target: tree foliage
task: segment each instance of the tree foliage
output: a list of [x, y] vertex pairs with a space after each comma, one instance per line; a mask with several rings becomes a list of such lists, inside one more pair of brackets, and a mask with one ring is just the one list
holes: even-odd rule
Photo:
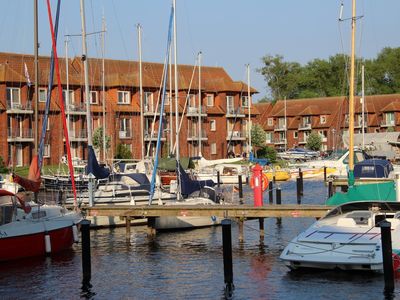
[[251, 128], [251, 137], [252, 145], [259, 147], [261, 147], [265, 145], [266, 139], [265, 131], [263, 129], [260, 124], [254, 124]]
[[115, 159], [130, 159], [132, 158], [132, 154], [130, 150], [126, 144], [118, 144], [117, 147], [116, 152]]
[[9, 171], [5, 164], [5, 163], [2, 157], [0, 155], [0, 173], [8, 173]]
[[314, 151], [319, 151], [321, 148], [322, 143], [322, 139], [320, 135], [316, 132], [311, 132], [307, 139], [306, 148], [307, 148]]
[[257, 157], [260, 158], [267, 158], [271, 163], [275, 163], [277, 159], [277, 152], [274, 148], [266, 146], [263, 147], [257, 150]]
[[[296, 62], [289, 62], [284, 60], [283, 56], [277, 55], [273, 56], [267, 55], [262, 58], [263, 66], [257, 71], [263, 75], [273, 101], [286, 98], [288, 99], [339, 96], [348, 94], [349, 56], [338, 54], [325, 59], [315, 59], [302, 66]], [[400, 93], [400, 48], [384, 48], [375, 59], [364, 60], [360, 59], [356, 59], [356, 83], [361, 81], [361, 64], [365, 64], [366, 84], [366, 94], [381, 94]], [[359, 90], [361, 85], [357, 84]]]
[[[103, 127], [99, 127], [94, 131], [93, 136], [93, 144], [94, 148], [99, 149], [103, 149]], [[110, 140], [111, 140], [109, 136], [106, 136], [106, 149], [107, 151], [110, 147]]]

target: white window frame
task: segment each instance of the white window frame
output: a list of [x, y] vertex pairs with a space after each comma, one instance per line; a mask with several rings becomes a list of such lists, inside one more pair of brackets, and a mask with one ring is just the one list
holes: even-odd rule
[[206, 94], [207, 102], [207, 106], [209, 107], [213, 107], [214, 105], [214, 94]]
[[244, 107], [249, 107], [249, 99], [248, 95], [242, 95], [241, 98], [241, 106]]
[[50, 149], [51, 150], [50, 146], [51, 148], [50, 144], [45, 144], [44, 147], [44, 156], [42, 157], [49, 158], [51, 154], [51, 153]]
[[211, 119], [210, 122], [210, 131], [216, 131], [216, 120], [215, 119]]
[[67, 90], [65, 89], [64, 88], [63, 93], [64, 102], [66, 105], [70, 105], [75, 103], [74, 94], [74, 90], [68, 89], [69, 97], [69, 98], [67, 103], [67, 97], [66, 99], [67, 94]]
[[266, 132], [266, 143], [272, 143], [272, 133], [270, 132]]
[[[47, 98], [47, 88], [45, 88], [41, 87], [40, 89], [39, 87], [39, 102], [46, 102]], [[41, 94], [42, 96], [44, 92], [44, 99], [41, 98]]]
[[321, 115], [320, 118], [320, 124], [326, 124], [326, 121], [327, 119], [325, 115]]
[[187, 97], [188, 101], [187, 101], [189, 109], [190, 108], [197, 108], [196, 99], [196, 95], [194, 94], [188, 94]]
[[[132, 133], [131, 120], [130, 118], [121, 118], [119, 121], [119, 127], [120, 125], [119, 132], [120, 130], [119, 137], [120, 138], [130, 138], [132, 137]], [[126, 133], [124, 135], [126, 136], [122, 136], [123, 134], [121, 136], [121, 131], [122, 132]]]
[[164, 105], [169, 105], [171, 100], [171, 97], [169, 92], [166, 92], [165, 97]]
[[[98, 104], [98, 92], [93, 90], [92, 89], [89, 93], [89, 103], [92, 104]], [[93, 100], [93, 95], [95, 95], [95, 100]]]
[[216, 143], [211, 143], [210, 146], [210, 150], [211, 154], [215, 155], [216, 153], [217, 155], [217, 150]]
[[273, 126], [273, 120], [274, 122], [273, 118], [268, 118], [268, 126]]
[[49, 131], [50, 129], [50, 118], [47, 118], [47, 123], [46, 130]]
[[[10, 101], [10, 104], [21, 104], [21, 92], [20, 88], [11, 87], [7, 87], [6, 90], [6, 95], [7, 101]], [[16, 97], [19, 99], [14, 99], [14, 95], [13, 91], [17, 91], [18, 92], [18, 96]]]
[[[121, 90], [122, 91], [117, 91], [117, 104], [130, 104], [130, 98], [131, 100], [130, 91], [127, 91]], [[121, 97], [120, 99], [120, 95], [122, 95]]]
[[227, 95], [226, 98], [226, 104], [228, 111], [230, 108], [233, 109], [235, 108], [234, 101], [234, 96], [230, 95]]
[[298, 131], [293, 131], [293, 137], [294, 139], [298, 139]]

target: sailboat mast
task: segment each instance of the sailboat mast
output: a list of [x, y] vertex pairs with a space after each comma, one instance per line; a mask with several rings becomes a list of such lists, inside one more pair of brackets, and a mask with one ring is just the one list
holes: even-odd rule
[[251, 130], [251, 101], [250, 82], [250, 66], [251, 65], [247, 64], [247, 84], [248, 102], [248, 143], [249, 141], [248, 148], [248, 157], [250, 157], [251, 149], [252, 149]]
[[177, 33], [176, 26], [177, 28], [176, 15], [176, 0], [173, 0], [173, 10], [174, 14], [173, 25], [173, 30], [174, 36], [173, 34], [174, 40], [173, 38], [174, 50], [174, 75], [175, 97], [175, 125], [176, 131], [175, 133], [176, 137], [175, 141], [176, 145], [176, 159], [178, 162], [180, 158], [179, 135], [179, 112], [178, 107], [179, 97], [178, 82], [177, 49]]
[[355, 29], [356, 21], [356, 4], [355, 0], [352, 0], [352, 20], [351, 24], [352, 29], [351, 34], [351, 53], [350, 74], [350, 78], [349, 101], [349, 171], [352, 175], [354, 168], [354, 88], [355, 66], [355, 33], [356, 27]]
[[284, 98], [284, 131], [285, 135], [284, 137], [285, 141], [284, 146], [284, 150], [287, 151], [287, 108], [286, 95]]
[[37, 154], [38, 152], [38, 114], [39, 94], [39, 90], [38, 86], [39, 78], [38, 53], [39, 44], [38, 41], [38, 1], [34, 0], [34, 52], [35, 84], [35, 98], [34, 105], [35, 103], [35, 108], [34, 119], [35, 117], [34, 126], [34, 153]]
[[65, 98], [66, 112], [67, 126], [67, 130], [68, 134], [70, 133], [70, 129], [69, 128], [70, 124], [69, 115], [70, 104], [69, 93], [69, 66], [68, 59], [69, 61], [68, 50], [69, 36], [66, 36], [65, 45], [65, 58], [66, 78], [66, 93]]
[[139, 64], [139, 88], [140, 108], [140, 130], [141, 146], [142, 144], [141, 151], [141, 159], [144, 159], [145, 154], [144, 153], [144, 148], [145, 150], [144, 143], [144, 131], [143, 102], [143, 94], [142, 73], [142, 51], [141, 38], [141, 34], [142, 28], [140, 24], [137, 25], [138, 37], [138, 44]]
[[199, 88], [198, 93], [199, 91], [199, 97], [198, 102], [199, 100], [198, 107], [198, 127], [199, 133], [198, 142], [199, 152], [198, 154], [201, 158], [202, 154], [202, 141], [201, 122], [201, 98], [202, 100], [201, 93], [201, 59], [202, 53], [201, 50], [198, 54], [198, 61], [199, 79]]
[[103, 142], [103, 161], [106, 162], [106, 122], [105, 101], [105, 37], [106, 25], [104, 16], [103, 15], [102, 22], [102, 30], [101, 34], [102, 50], [102, 104], [103, 124], [103, 138], [102, 136]]
[[92, 127], [90, 107], [89, 94], [89, 86], [88, 61], [87, 53], [86, 32], [85, 17], [84, 4], [84, 0], [80, 0], [81, 24], [82, 22], [82, 57], [84, 69], [85, 90], [84, 91], [86, 106], [87, 129], [88, 137], [88, 146], [92, 146]]
[[361, 117], [362, 123], [362, 147], [364, 150], [365, 144], [365, 99], [364, 82], [364, 65], [362, 65], [362, 86], [362, 96], [361, 94], [362, 100], [362, 119]]
[[170, 148], [169, 152], [171, 156], [173, 152], [173, 146], [174, 148], [173, 141], [173, 132], [174, 134], [173, 127], [173, 105], [172, 96], [173, 92], [172, 83], [172, 62], [171, 56], [172, 48], [170, 45], [169, 54], [169, 58], [170, 56], [169, 63], [169, 106], [170, 110], [169, 117], [169, 132], [170, 144]]

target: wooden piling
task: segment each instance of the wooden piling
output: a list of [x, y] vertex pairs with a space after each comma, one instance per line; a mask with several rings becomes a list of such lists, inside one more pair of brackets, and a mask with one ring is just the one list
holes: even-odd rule
[[91, 278], [91, 256], [90, 235], [90, 225], [91, 221], [86, 219], [85, 219], [80, 222], [81, 231], [82, 247], [82, 259], [83, 281], [85, 282], [89, 282]]
[[217, 186], [220, 187], [220, 171], [217, 171]]
[[221, 221], [222, 227], [223, 250], [224, 275], [225, 289], [225, 298], [230, 299], [232, 295], [234, 289], [233, 278], [233, 272], [232, 251], [231, 228], [231, 220], [225, 219]]
[[300, 204], [301, 202], [301, 194], [300, 189], [301, 191], [301, 186], [300, 177], [297, 177], [296, 180], [296, 189], [297, 199], [297, 203]]
[[264, 218], [259, 218], [259, 222], [260, 236], [260, 241], [264, 241], [264, 237], [265, 233], [264, 228]]
[[304, 191], [303, 178], [303, 173], [300, 167], [299, 169], [300, 185], [300, 195], [302, 196], [304, 195]]
[[243, 243], [244, 239], [244, 220], [243, 218], [239, 218], [238, 223], [239, 236], [238, 238], [240, 243]]
[[269, 203], [272, 204], [273, 204], [273, 183], [271, 180], [269, 183]]
[[[281, 189], [279, 185], [276, 189], [276, 203], [277, 205], [281, 205]], [[281, 224], [282, 220], [279, 216], [277, 219], [276, 217], [276, 220], [277, 224]]]
[[324, 166], [324, 182], [328, 181], [327, 180], [327, 168], [328, 167]]
[[239, 191], [239, 198], [240, 204], [243, 204], [243, 190], [242, 175], [238, 175]]
[[380, 222], [381, 233], [382, 245], [383, 268], [384, 270], [384, 279], [385, 285], [384, 290], [387, 294], [394, 291], [394, 276], [392, 256], [392, 250], [391, 227], [391, 223], [385, 220]]
[[148, 217], [147, 220], [148, 220], [147, 223], [147, 233], [148, 237], [152, 237], [156, 236], [155, 219], [155, 217]]
[[334, 181], [330, 180], [328, 182], [328, 198], [332, 197], [333, 195], [333, 182]]

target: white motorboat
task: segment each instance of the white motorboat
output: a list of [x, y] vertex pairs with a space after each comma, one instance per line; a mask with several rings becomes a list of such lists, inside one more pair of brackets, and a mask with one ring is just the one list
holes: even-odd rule
[[242, 182], [245, 182], [247, 177], [249, 173], [248, 166], [237, 164], [229, 164], [223, 163], [225, 164], [219, 164], [211, 167], [205, 167], [195, 172], [195, 177], [199, 180], [213, 180], [216, 184], [218, 181], [218, 173], [219, 175], [219, 180], [220, 184], [238, 184], [240, 175], [242, 178]]
[[307, 268], [353, 270], [376, 271], [383, 272], [383, 266], [380, 222], [385, 219], [391, 223], [393, 257], [395, 270], [399, 269], [400, 263], [400, 202], [369, 201], [345, 203], [333, 209], [323, 218], [316, 222], [305, 231], [301, 233], [291, 241], [283, 251], [280, 257], [290, 269]]
[[46, 254], [55, 253], [70, 248], [74, 242], [78, 242], [78, 232], [77, 225], [81, 219], [81, 214], [77, 212], [69, 211], [62, 207], [57, 205], [40, 205], [32, 203], [26, 204], [19, 196], [4, 190], [0, 190], [0, 261], [5, 261], [36, 256], [45, 256]]

